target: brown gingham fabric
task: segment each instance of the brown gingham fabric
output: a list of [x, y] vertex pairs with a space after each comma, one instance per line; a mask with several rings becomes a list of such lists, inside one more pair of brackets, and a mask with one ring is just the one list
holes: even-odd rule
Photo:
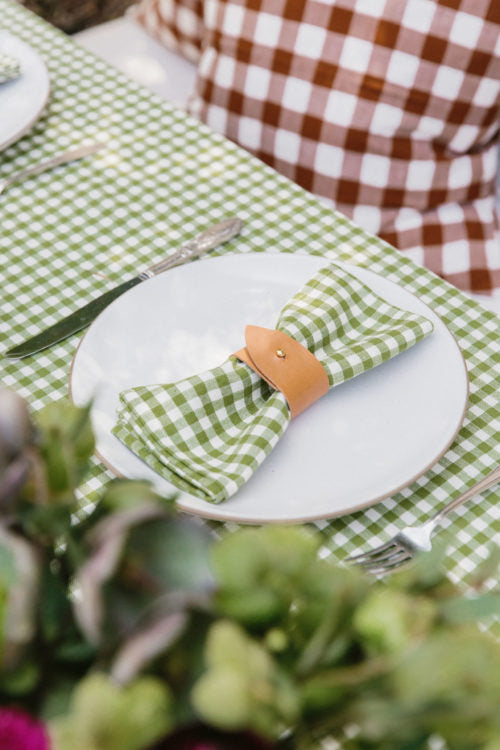
[[205, 31], [203, 15], [203, 0], [142, 0], [139, 4], [131, 8], [128, 14], [138, 22], [155, 38], [169, 49], [182, 55], [187, 59], [193, 62], [198, 62], [200, 55], [202, 42]]
[[[494, 197], [500, 118], [500, 0], [208, 0], [188, 5], [204, 23], [196, 90], [190, 101], [190, 112], [310, 191], [323, 198], [367, 230], [383, 238], [461, 289], [486, 292], [500, 285], [500, 235]], [[160, 6], [183, 7], [186, 0], [162, 0]]]

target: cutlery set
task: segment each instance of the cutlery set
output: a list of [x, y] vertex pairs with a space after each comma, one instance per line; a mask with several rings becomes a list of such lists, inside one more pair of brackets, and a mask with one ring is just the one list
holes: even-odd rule
[[114, 287], [40, 333], [24, 342], [8, 350], [4, 356], [13, 359], [21, 358], [41, 351], [85, 328], [112, 302], [125, 292], [142, 282], [196, 257], [235, 237], [241, 231], [242, 221], [236, 217], [219, 223], [211, 227], [184, 245], [173, 254], [143, 271], [136, 276]]
[[[43, 350], [86, 328], [107, 306], [125, 292], [144, 281], [195, 258], [238, 235], [242, 227], [242, 221], [236, 217], [216, 224], [185, 244], [176, 252], [99, 296], [39, 334], [8, 350], [4, 355], [11, 359], [22, 358]], [[346, 562], [358, 565], [374, 575], [381, 575], [392, 572], [410, 563], [417, 555], [430, 550], [434, 533], [450, 512], [462, 505], [476, 495], [500, 482], [500, 467], [492, 471], [489, 475], [439, 510], [424, 523], [403, 528], [385, 543], [370, 550], [360, 552], [346, 558]], [[16, 183], [60, 166], [92, 155], [104, 148], [104, 143], [94, 143], [71, 150], [22, 170], [0, 180], [0, 195]]]

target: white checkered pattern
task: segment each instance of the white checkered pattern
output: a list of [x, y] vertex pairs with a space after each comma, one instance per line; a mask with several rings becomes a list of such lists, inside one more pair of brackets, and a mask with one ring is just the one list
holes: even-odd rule
[[[336, 0], [332, 2], [280, 0], [210, 0], [210, 12], [198, 1], [197, 32], [201, 21], [205, 24], [200, 45], [201, 61], [195, 93], [190, 102], [191, 112], [292, 179], [358, 221], [412, 257], [463, 289], [486, 292], [500, 287], [500, 235], [494, 197], [500, 98], [500, 2], [496, 0]], [[187, 0], [162, 0], [172, 9], [166, 22], [171, 26], [175, 8], [181, 8]], [[155, 0], [141, 0], [144, 7], [155, 6]], [[217, 60], [224, 61], [224, 76], [220, 75]], [[479, 212], [479, 203], [486, 203], [489, 210]], [[228, 57], [233, 57], [234, 65], [229, 69]]]
[[[441, 460], [412, 485], [368, 510], [312, 525], [313, 532], [321, 535], [324, 549], [338, 560], [395, 532], [402, 520], [415, 523], [500, 465], [500, 370], [494, 366], [500, 359], [500, 322], [497, 316], [328, 206], [168, 103], [142, 89], [12, 0], [0, 0], [0, 17], [5, 28], [34, 47], [46, 63], [52, 82], [52, 95], [44, 116], [25, 137], [5, 151], [1, 177], [104, 134], [110, 138], [107, 151], [15, 185], [2, 199], [0, 331], [3, 352], [123, 279], [132, 276], [222, 218], [238, 214], [246, 224], [240, 241], [232, 243], [232, 252], [300, 252], [360, 265], [403, 286], [435, 310], [454, 334], [465, 358], [470, 381], [470, 402], [461, 432]], [[33, 411], [67, 395], [68, 375], [79, 336], [69, 338], [34, 357], [15, 362], [0, 356], [1, 383], [26, 397]], [[451, 575], [462, 582], [484, 557], [500, 526], [500, 490], [493, 488], [452, 517], [446, 562]], [[97, 501], [111, 476], [96, 457], [79, 494], [85, 510]], [[234, 530], [235, 524], [212, 524], [215, 533], [221, 536]], [[228, 253], [227, 245], [212, 254]], [[331, 2], [322, 4], [328, 13]]]

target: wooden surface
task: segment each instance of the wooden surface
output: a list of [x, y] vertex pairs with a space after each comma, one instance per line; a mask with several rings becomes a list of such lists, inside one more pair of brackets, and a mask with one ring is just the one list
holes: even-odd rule
[[54, 25], [67, 33], [73, 33], [103, 22], [122, 16], [126, 9], [133, 4], [136, 0], [20, 0], [21, 4], [33, 11]]

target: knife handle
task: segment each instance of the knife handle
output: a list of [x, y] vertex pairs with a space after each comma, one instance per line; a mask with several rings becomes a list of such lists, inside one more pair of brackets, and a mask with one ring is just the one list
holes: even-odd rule
[[237, 218], [231, 218], [217, 224], [206, 230], [195, 238], [181, 247], [177, 252], [143, 271], [137, 276], [142, 280], [146, 280], [186, 261], [196, 257], [235, 237], [241, 230], [243, 223], [241, 219]]

